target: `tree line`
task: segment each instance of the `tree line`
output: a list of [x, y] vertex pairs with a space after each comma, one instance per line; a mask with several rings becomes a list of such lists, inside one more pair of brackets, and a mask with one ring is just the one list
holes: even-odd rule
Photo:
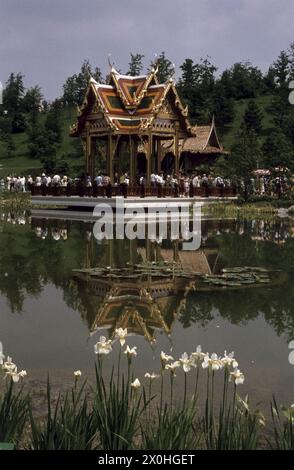
[[[247, 105], [241, 120], [241, 125], [232, 144], [230, 155], [219, 159], [216, 165], [217, 171], [228, 174], [233, 172], [237, 176], [246, 175], [255, 168], [262, 165], [268, 167], [281, 165], [293, 168], [294, 120], [294, 111], [288, 100], [290, 81], [294, 79], [294, 42], [287, 50], [282, 51], [266, 73], [262, 73], [260, 69], [249, 62], [238, 62], [219, 74], [217, 68], [208, 57], [202, 58], [197, 62], [187, 57], [180, 66], [180, 75], [175, 85], [184, 103], [188, 105], [190, 121], [194, 124], [209, 124], [214, 114], [216, 124], [221, 134], [229, 129], [236, 116], [236, 103], [246, 99]], [[109, 76], [103, 77], [100, 67], [93, 67], [87, 59], [82, 65], [80, 71], [65, 80], [61, 97], [49, 103], [44, 98], [41, 89], [38, 85], [25, 90], [22, 73], [11, 73], [5, 85], [3, 96], [3, 105], [0, 109], [0, 139], [4, 145], [7, 156], [13, 156], [15, 149], [13, 134], [26, 132], [28, 143], [28, 152], [31, 158], [41, 160], [48, 171], [54, 167], [56, 157], [63, 135], [63, 111], [82, 103], [90, 77], [101, 83], [107, 82]], [[157, 75], [159, 82], [163, 83], [175, 75], [175, 67], [163, 50], [156, 60], [158, 71]], [[267, 95], [271, 97], [267, 110], [270, 114], [272, 131], [267, 134], [263, 126], [263, 114], [255, 99]], [[129, 75], [140, 75], [143, 71], [144, 54], [131, 53], [127, 71], [123, 72]], [[80, 142], [73, 141], [72, 153], [78, 156], [82, 151]], [[62, 162], [66, 167], [66, 154]], [[149, 71], [154, 65], [153, 61], [149, 66]]]

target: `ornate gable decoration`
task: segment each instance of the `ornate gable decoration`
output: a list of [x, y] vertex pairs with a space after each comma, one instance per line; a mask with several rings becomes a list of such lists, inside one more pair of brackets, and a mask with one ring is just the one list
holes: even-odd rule
[[175, 114], [168, 100], [166, 98], [162, 105], [159, 111], [159, 116], [163, 114], [163, 115], [171, 117], [174, 117], [175, 115]]
[[[183, 132], [191, 135], [191, 127], [187, 117], [187, 109], [184, 108], [178, 95], [174, 84], [172, 80], [165, 84], [159, 84], [156, 75], [156, 70], [152, 69], [148, 75], [134, 77], [120, 74], [112, 67], [109, 84], [103, 84], [97, 83], [94, 79], [90, 79], [86, 94], [82, 105], [78, 112], [78, 120], [76, 126], [72, 127], [71, 135], [79, 135], [83, 131], [86, 121], [93, 118], [95, 114], [101, 117], [103, 116], [109, 129], [122, 133], [141, 134], [146, 130], [152, 128], [155, 118], [157, 127], [161, 119], [169, 119], [172, 121], [180, 121], [180, 126]], [[175, 125], [166, 125], [165, 131], [173, 132]], [[96, 126], [98, 131], [100, 126]]]

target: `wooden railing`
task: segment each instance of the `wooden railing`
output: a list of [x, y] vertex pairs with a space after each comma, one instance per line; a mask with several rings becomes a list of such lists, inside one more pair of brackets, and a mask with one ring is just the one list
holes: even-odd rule
[[190, 187], [189, 193], [185, 194], [179, 188], [165, 187], [160, 186], [156, 187], [146, 186], [128, 186], [124, 185], [114, 186], [100, 186], [86, 187], [81, 184], [70, 184], [66, 187], [58, 186], [37, 186], [33, 185], [29, 188], [33, 196], [61, 196], [100, 197], [113, 197], [117, 196], [132, 197], [180, 197], [183, 195], [191, 197], [232, 197], [236, 195], [236, 191], [230, 187], [204, 187], [196, 188]]

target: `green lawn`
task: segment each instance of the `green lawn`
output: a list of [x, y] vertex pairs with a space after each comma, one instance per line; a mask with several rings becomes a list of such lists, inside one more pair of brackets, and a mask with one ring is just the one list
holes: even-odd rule
[[[0, 177], [10, 174], [20, 175], [23, 173], [28, 174], [30, 173], [35, 174], [40, 172], [43, 166], [41, 162], [38, 160], [30, 158], [28, 151], [28, 138], [26, 132], [13, 135], [14, 145], [15, 143], [15, 149], [12, 157], [7, 157], [4, 143], [0, 143]], [[79, 169], [83, 164], [83, 157], [79, 158], [71, 158], [70, 155], [72, 152], [72, 143], [73, 139], [69, 136], [69, 126], [74, 123], [76, 118], [76, 110], [72, 108], [62, 111], [63, 133], [62, 143], [57, 147], [57, 159], [61, 159], [65, 154], [73, 173]], [[40, 115], [40, 121], [45, 120], [46, 114]]]
[[[245, 109], [247, 106], [249, 100], [240, 100], [235, 103], [235, 116], [234, 120], [231, 125], [227, 127], [227, 131], [222, 138], [222, 143], [226, 149], [229, 149], [233, 143], [235, 136], [239, 129], [241, 124]], [[265, 95], [260, 97], [256, 98], [256, 102], [263, 114], [263, 119], [262, 123], [263, 127], [263, 134], [264, 138], [268, 135], [269, 131], [274, 127], [271, 121], [271, 117], [267, 110], [267, 108], [273, 98], [271, 95]]]

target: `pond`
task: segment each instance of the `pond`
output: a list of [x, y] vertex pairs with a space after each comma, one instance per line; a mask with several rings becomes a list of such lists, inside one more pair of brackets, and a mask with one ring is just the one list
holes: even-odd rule
[[[252, 401], [267, 404], [274, 392], [280, 402], [291, 404], [294, 400], [294, 367], [289, 360], [289, 343], [294, 337], [294, 222], [289, 219], [246, 221], [209, 219], [202, 221], [202, 245], [196, 252], [182, 251], [180, 241], [163, 240], [160, 244], [143, 240], [131, 240], [97, 241], [93, 236], [93, 223], [70, 220], [45, 219], [24, 215], [18, 217], [2, 214], [0, 225], [0, 337], [5, 353], [10, 354], [19, 366], [27, 370], [29, 386], [35, 387], [44, 382], [48, 373], [57, 384], [69, 383], [74, 370], [81, 369], [84, 375], [91, 374], [95, 358], [94, 345], [101, 335], [112, 337], [115, 327], [127, 327], [130, 334], [128, 344], [138, 346], [138, 356], [134, 362], [137, 375], [142, 378], [146, 371], [158, 370], [161, 349], [177, 358], [185, 351], [192, 353], [200, 343], [204, 352], [223, 354], [224, 350], [234, 351], [245, 378], [242, 393], [249, 393]], [[192, 280], [191, 269], [208, 276], [220, 273], [222, 269], [246, 266], [264, 268], [272, 272], [276, 282], [238, 287], [209, 286], [203, 289]], [[170, 271], [169, 275], [149, 276], [147, 266]], [[174, 272], [179, 265], [186, 275], [180, 278]], [[124, 269], [129, 274], [123, 279], [116, 268]], [[94, 276], [90, 268], [100, 268]], [[111, 275], [106, 274], [101, 268], [107, 268]], [[181, 393], [180, 381], [176, 393]], [[144, 275], [138, 273], [138, 265]]]

